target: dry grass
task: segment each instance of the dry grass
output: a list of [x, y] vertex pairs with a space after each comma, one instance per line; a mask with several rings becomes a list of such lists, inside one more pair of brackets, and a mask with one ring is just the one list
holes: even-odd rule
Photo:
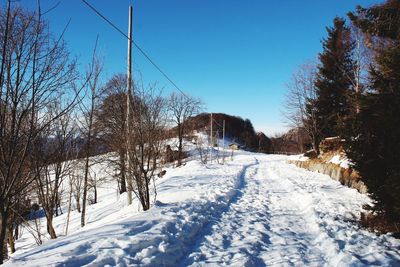
[[384, 212], [378, 212], [368, 211], [361, 214], [360, 223], [362, 227], [379, 234], [393, 233], [394, 238], [400, 238], [400, 224], [399, 222], [395, 222], [392, 220], [388, 218]]

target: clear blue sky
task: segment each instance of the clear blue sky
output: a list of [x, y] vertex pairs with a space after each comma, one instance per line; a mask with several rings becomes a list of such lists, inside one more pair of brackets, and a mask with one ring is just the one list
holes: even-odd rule
[[[268, 134], [284, 131], [284, 119], [281, 114], [285, 90], [285, 84], [289, 82], [291, 75], [298, 65], [310, 59], [314, 59], [321, 50], [321, 39], [326, 36], [325, 26], [331, 26], [334, 16], [344, 16], [358, 4], [367, 6], [381, 2], [376, 0], [257, 0], [133, 0], [134, 9], [133, 28], [134, 39], [169, 76], [186, 92], [203, 100], [208, 112], [222, 112], [250, 119], [257, 130], [263, 130]], [[53, 31], [59, 34], [70, 18], [72, 18], [65, 37], [72, 53], [78, 57], [82, 66], [88, 63], [98, 33], [99, 45], [105, 65], [106, 77], [110, 77], [113, 73], [126, 72], [126, 62], [127, 40], [98, 17], [79, 0], [60, 0], [58, 7], [46, 16]], [[123, 30], [127, 32], [127, 16], [129, 0], [87, 0]], [[146, 60], [134, 49], [134, 76], [140, 71], [147, 82], [157, 81], [167, 94], [175, 89]], [[35, 9], [37, 0], [20, 0], [20, 4]], [[43, 11], [59, 1], [54, 0], [41, 0]]]

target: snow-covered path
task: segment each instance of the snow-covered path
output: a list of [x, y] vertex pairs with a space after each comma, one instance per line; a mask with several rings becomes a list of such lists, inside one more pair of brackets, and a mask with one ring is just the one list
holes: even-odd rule
[[209, 232], [199, 240], [193, 251], [182, 265], [199, 264], [205, 263], [210, 264], [220, 264], [222, 263], [231, 265], [235, 263], [244, 266], [245, 263], [255, 266], [263, 266], [263, 260], [260, 255], [266, 248], [270, 242], [267, 232], [269, 228], [269, 217], [270, 217], [267, 199], [263, 196], [266, 192], [266, 185], [262, 183], [261, 174], [264, 168], [265, 163], [260, 163], [259, 159], [255, 159], [255, 164], [246, 169], [241, 178], [243, 181], [236, 200], [232, 202], [227, 212], [222, 215], [219, 221], [210, 227]]
[[257, 163], [246, 170], [242, 187], [236, 201], [232, 202], [228, 211], [223, 214], [220, 219], [211, 226], [208, 233], [200, 239], [181, 266], [192, 265], [267, 266], [275, 265], [292, 266], [304, 265], [309, 266], [318, 266], [325, 265], [332, 266], [353, 264], [358, 265], [380, 264], [382, 259], [386, 259], [387, 264], [399, 264], [399, 251], [391, 251], [392, 243], [379, 240], [369, 233], [359, 230], [352, 220], [353, 212], [360, 210], [359, 204], [365, 196], [356, 194], [360, 199], [355, 199], [353, 190], [342, 186], [336, 182], [328, 179], [321, 179], [321, 175], [308, 172], [287, 164], [280, 159], [274, 160], [267, 156], [259, 155], [255, 157]]
[[[116, 202], [108, 197], [98, 204], [91, 206], [89, 216], [97, 219], [70, 235], [46, 242], [43, 246], [17, 252], [9, 263], [10, 266], [100, 266], [108, 265], [127, 266], [307, 266], [362, 266], [367, 265], [390, 266], [400, 266], [400, 242], [389, 235], [379, 236], [359, 228], [356, 221], [364, 203], [370, 203], [370, 198], [346, 187], [324, 175], [307, 171], [286, 163], [287, 156], [257, 154], [241, 152], [225, 165], [213, 164], [203, 165], [197, 161], [190, 161], [185, 167], [168, 170], [167, 175], [158, 185], [158, 202], [148, 211], [138, 213], [132, 206], [126, 207], [120, 200]], [[62, 227], [65, 218], [61, 216], [56, 218]], [[103, 216], [103, 211], [112, 210]]]

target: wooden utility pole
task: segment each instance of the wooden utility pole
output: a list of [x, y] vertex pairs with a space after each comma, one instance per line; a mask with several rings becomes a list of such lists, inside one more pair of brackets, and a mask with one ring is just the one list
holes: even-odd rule
[[219, 130], [217, 129], [215, 134], [214, 136], [215, 140], [214, 138], [217, 147], [216, 154], [216, 161], [219, 165], [219, 157], [220, 149], [218, 140], [219, 136]]
[[224, 165], [225, 162], [225, 120], [223, 120], [223, 144], [222, 157], [222, 161]]
[[132, 9], [133, 11], [132, 5], [129, 5], [129, 9], [128, 32], [128, 48], [127, 55], [128, 53], [127, 60], [127, 90], [126, 95], [127, 93], [126, 100], [127, 100], [126, 105], [127, 109], [126, 114], [126, 144], [127, 148], [126, 152], [127, 166], [127, 171], [126, 180], [128, 185], [127, 191], [128, 205], [132, 204], [132, 198], [133, 182], [131, 170], [130, 152], [130, 140], [131, 136], [130, 125], [129, 118], [130, 120], [130, 98], [132, 90], [132, 69], [131, 65], [132, 61]]
[[213, 142], [213, 115], [211, 112], [210, 117], [210, 163], [212, 163], [212, 158]]

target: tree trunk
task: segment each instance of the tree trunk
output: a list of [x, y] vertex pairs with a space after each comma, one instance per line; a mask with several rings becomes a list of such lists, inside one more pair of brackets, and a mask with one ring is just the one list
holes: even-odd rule
[[92, 90], [91, 111], [90, 109], [89, 119], [87, 140], [86, 149], [85, 170], [84, 178], [83, 193], [82, 205], [81, 222], [81, 227], [85, 226], [85, 217], [86, 213], [87, 197], [88, 188], [89, 168], [89, 164], [90, 154], [92, 143], [92, 129], [93, 125], [94, 107], [94, 99], [93, 92]]
[[55, 239], [57, 238], [55, 230], [53, 226], [53, 216], [51, 214], [47, 215], [46, 213], [47, 225], [47, 230], [51, 238], [51, 239]]
[[20, 239], [19, 238], [19, 223], [17, 223], [15, 227], [14, 233], [15, 239], [16, 240]]
[[0, 265], [4, 263], [4, 260], [8, 259], [8, 255], [7, 244], [6, 242], [3, 242], [2, 249], [0, 255]]
[[[56, 207], [56, 216], [62, 215], [63, 213], [61, 205], [61, 201], [59, 195], [58, 197]], [[59, 209], [59, 213], [57, 212]]]
[[[91, 141], [89, 136], [87, 150], [86, 154], [85, 171], [84, 179], [83, 192], [82, 206], [81, 221], [81, 227], [84, 227], [85, 225], [86, 206], [87, 198], [88, 185], [89, 167], [90, 143]], [[91, 134], [89, 130], [89, 135]]]
[[315, 137], [313, 140], [313, 148], [316, 154], [318, 155], [320, 154], [319, 145], [318, 139], [317, 141]]
[[7, 238], [11, 253], [14, 253], [16, 251], [15, 246], [15, 239], [14, 239], [12, 226], [8, 226], [7, 229], [8, 227], [6, 234]]
[[183, 133], [182, 124], [178, 124], [178, 137], [179, 141], [178, 150], [178, 161], [177, 165], [178, 167], [182, 165], [182, 156], [183, 144], [182, 146], [183, 140]]
[[126, 186], [126, 166], [125, 153], [124, 151], [120, 151], [119, 153], [120, 165], [121, 166], [120, 169], [120, 194], [121, 194], [127, 191]]
[[3, 264], [5, 259], [9, 258], [8, 257], [8, 254], [6, 238], [7, 224], [6, 226], [7, 216], [7, 212], [4, 211], [4, 207], [0, 207], [2, 208], [1, 213], [1, 217], [0, 222], [1, 226], [0, 233], [0, 264]]
[[97, 202], [97, 185], [95, 185], [93, 186], [94, 190], [94, 200], [93, 204], [96, 204]]
[[68, 229], [69, 225], [70, 215], [72, 203], [72, 182], [70, 182], [70, 189], [68, 205], [68, 209], [66, 225], [65, 234], [66, 236], [68, 233]]
[[147, 177], [145, 177], [145, 180], [144, 178], [146, 184], [145, 185], [145, 202], [143, 206], [143, 210], [145, 211], [149, 209], [150, 209], [150, 199], [149, 186], [149, 182]]
[[83, 192], [82, 204], [81, 221], [81, 227], [84, 227], [85, 225], [85, 221], [86, 207], [87, 195], [88, 177], [88, 172], [87, 168], [89, 167], [85, 167], [85, 176]]
[[80, 197], [79, 196], [75, 196], [76, 204], [76, 208], [79, 214], [81, 212], [80, 199]]
[[58, 209], [60, 206], [61, 215], [62, 213], [62, 211], [60, 205], [60, 201], [58, 192], [58, 188], [56, 189], [57, 191], [55, 193], [55, 215], [56, 217], [59, 216], [59, 211], [58, 213], [59, 209]]

